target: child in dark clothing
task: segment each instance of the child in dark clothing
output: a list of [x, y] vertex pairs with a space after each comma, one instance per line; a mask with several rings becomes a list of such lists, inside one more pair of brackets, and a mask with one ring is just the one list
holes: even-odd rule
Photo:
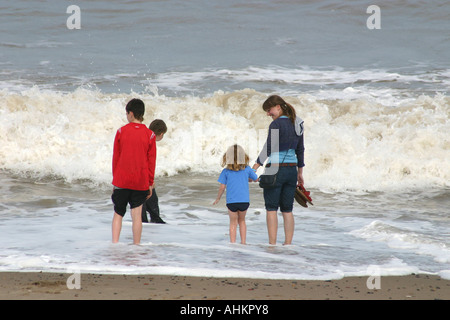
[[[269, 133], [263, 150], [258, 157], [257, 162], [253, 165], [253, 169], [258, 169], [268, 157], [271, 167], [265, 167], [277, 170], [277, 179], [275, 187], [271, 188], [264, 188], [263, 192], [267, 214], [266, 218], [270, 244], [276, 244], [278, 225], [277, 214], [278, 208], [282, 212], [284, 222], [285, 240], [284, 244], [288, 245], [292, 244], [295, 224], [293, 213], [292, 214], [296, 186], [304, 184], [303, 174], [304, 160], [303, 120], [297, 116], [294, 107], [286, 102], [281, 96], [271, 95], [263, 104], [263, 109], [273, 120], [269, 126]], [[275, 174], [272, 170], [271, 174]], [[275, 140], [272, 144], [272, 139]]]
[[[151, 197], [147, 199], [143, 206], [142, 211], [142, 222], [148, 223], [147, 212], [148, 211], [150, 215], [150, 223], [158, 223], [165, 224], [166, 222], [161, 219], [160, 214], [157, 194], [155, 189], [153, 187], [153, 191]], [[167, 127], [164, 121], [159, 119], [155, 119], [149, 126], [149, 129], [154, 132], [156, 136], [155, 139], [156, 141], [160, 141], [163, 139], [164, 135], [167, 131]]]

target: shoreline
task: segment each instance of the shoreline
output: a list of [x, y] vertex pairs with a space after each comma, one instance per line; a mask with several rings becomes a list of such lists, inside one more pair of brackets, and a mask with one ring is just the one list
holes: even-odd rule
[[78, 274], [42, 272], [0, 272], [0, 300], [397, 300], [450, 300], [450, 281], [435, 275], [419, 274], [414, 274], [403, 276], [381, 276], [378, 283], [372, 282], [377, 288], [369, 289], [367, 283], [369, 277], [347, 277], [337, 280], [284, 280], [233, 278], [196, 277], [190, 276], [152, 275], [98, 274], [86, 273]]

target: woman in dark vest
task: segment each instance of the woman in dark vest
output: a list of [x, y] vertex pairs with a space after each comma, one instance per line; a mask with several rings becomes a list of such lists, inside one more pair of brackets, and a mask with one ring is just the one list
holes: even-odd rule
[[276, 244], [278, 224], [277, 212], [279, 208], [283, 216], [285, 236], [285, 245], [291, 244], [293, 237], [295, 224], [293, 214], [294, 195], [297, 184], [304, 184], [303, 176], [304, 156], [303, 121], [297, 116], [294, 108], [277, 95], [272, 95], [263, 104], [262, 108], [273, 120], [270, 125], [267, 139], [263, 149], [259, 155], [257, 160], [253, 167], [256, 171], [268, 159], [265, 170], [267, 170], [278, 173], [276, 185], [272, 188], [264, 188], [264, 197], [267, 214], [267, 225], [270, 244]]

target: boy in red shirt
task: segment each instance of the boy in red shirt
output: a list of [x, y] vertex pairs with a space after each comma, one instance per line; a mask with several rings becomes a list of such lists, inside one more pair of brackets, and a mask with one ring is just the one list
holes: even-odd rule
[[126, 106], [127, 119], [129, 123], [118, 130], [115, 137], [114, 144], [112, 167], [113, 179], [112, 183], [114, 187], [112, 197], [115, 211], [112, 224], [112, 243], [118, 243], [122, 226], [122, 221], [128, 204], [130, 204], [132, 221], [133, 243], [138, 244], [140, 243], [142, 231], [142, 223], [141, 216], [142, 206], [146, 199], [151, 196], [154, 180], [156, 153], [155, 134], [142, 123], [145, 110], [145, 106], [142, 100], [136, 99], [131, 99]]

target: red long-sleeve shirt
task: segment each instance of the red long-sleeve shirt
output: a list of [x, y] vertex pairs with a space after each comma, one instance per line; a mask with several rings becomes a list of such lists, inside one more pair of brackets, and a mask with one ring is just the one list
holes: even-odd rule
[[114, 143], [112, 167], [113, 179], [112, 184], [117, 187], [122, 188], [136, 190], [148, 190], [149, 186], [153, 185], [154, 181], [156, 158], [156, 147], [155, 134], [143, 124], [137, 123], [129, 123], [117, 130]]

